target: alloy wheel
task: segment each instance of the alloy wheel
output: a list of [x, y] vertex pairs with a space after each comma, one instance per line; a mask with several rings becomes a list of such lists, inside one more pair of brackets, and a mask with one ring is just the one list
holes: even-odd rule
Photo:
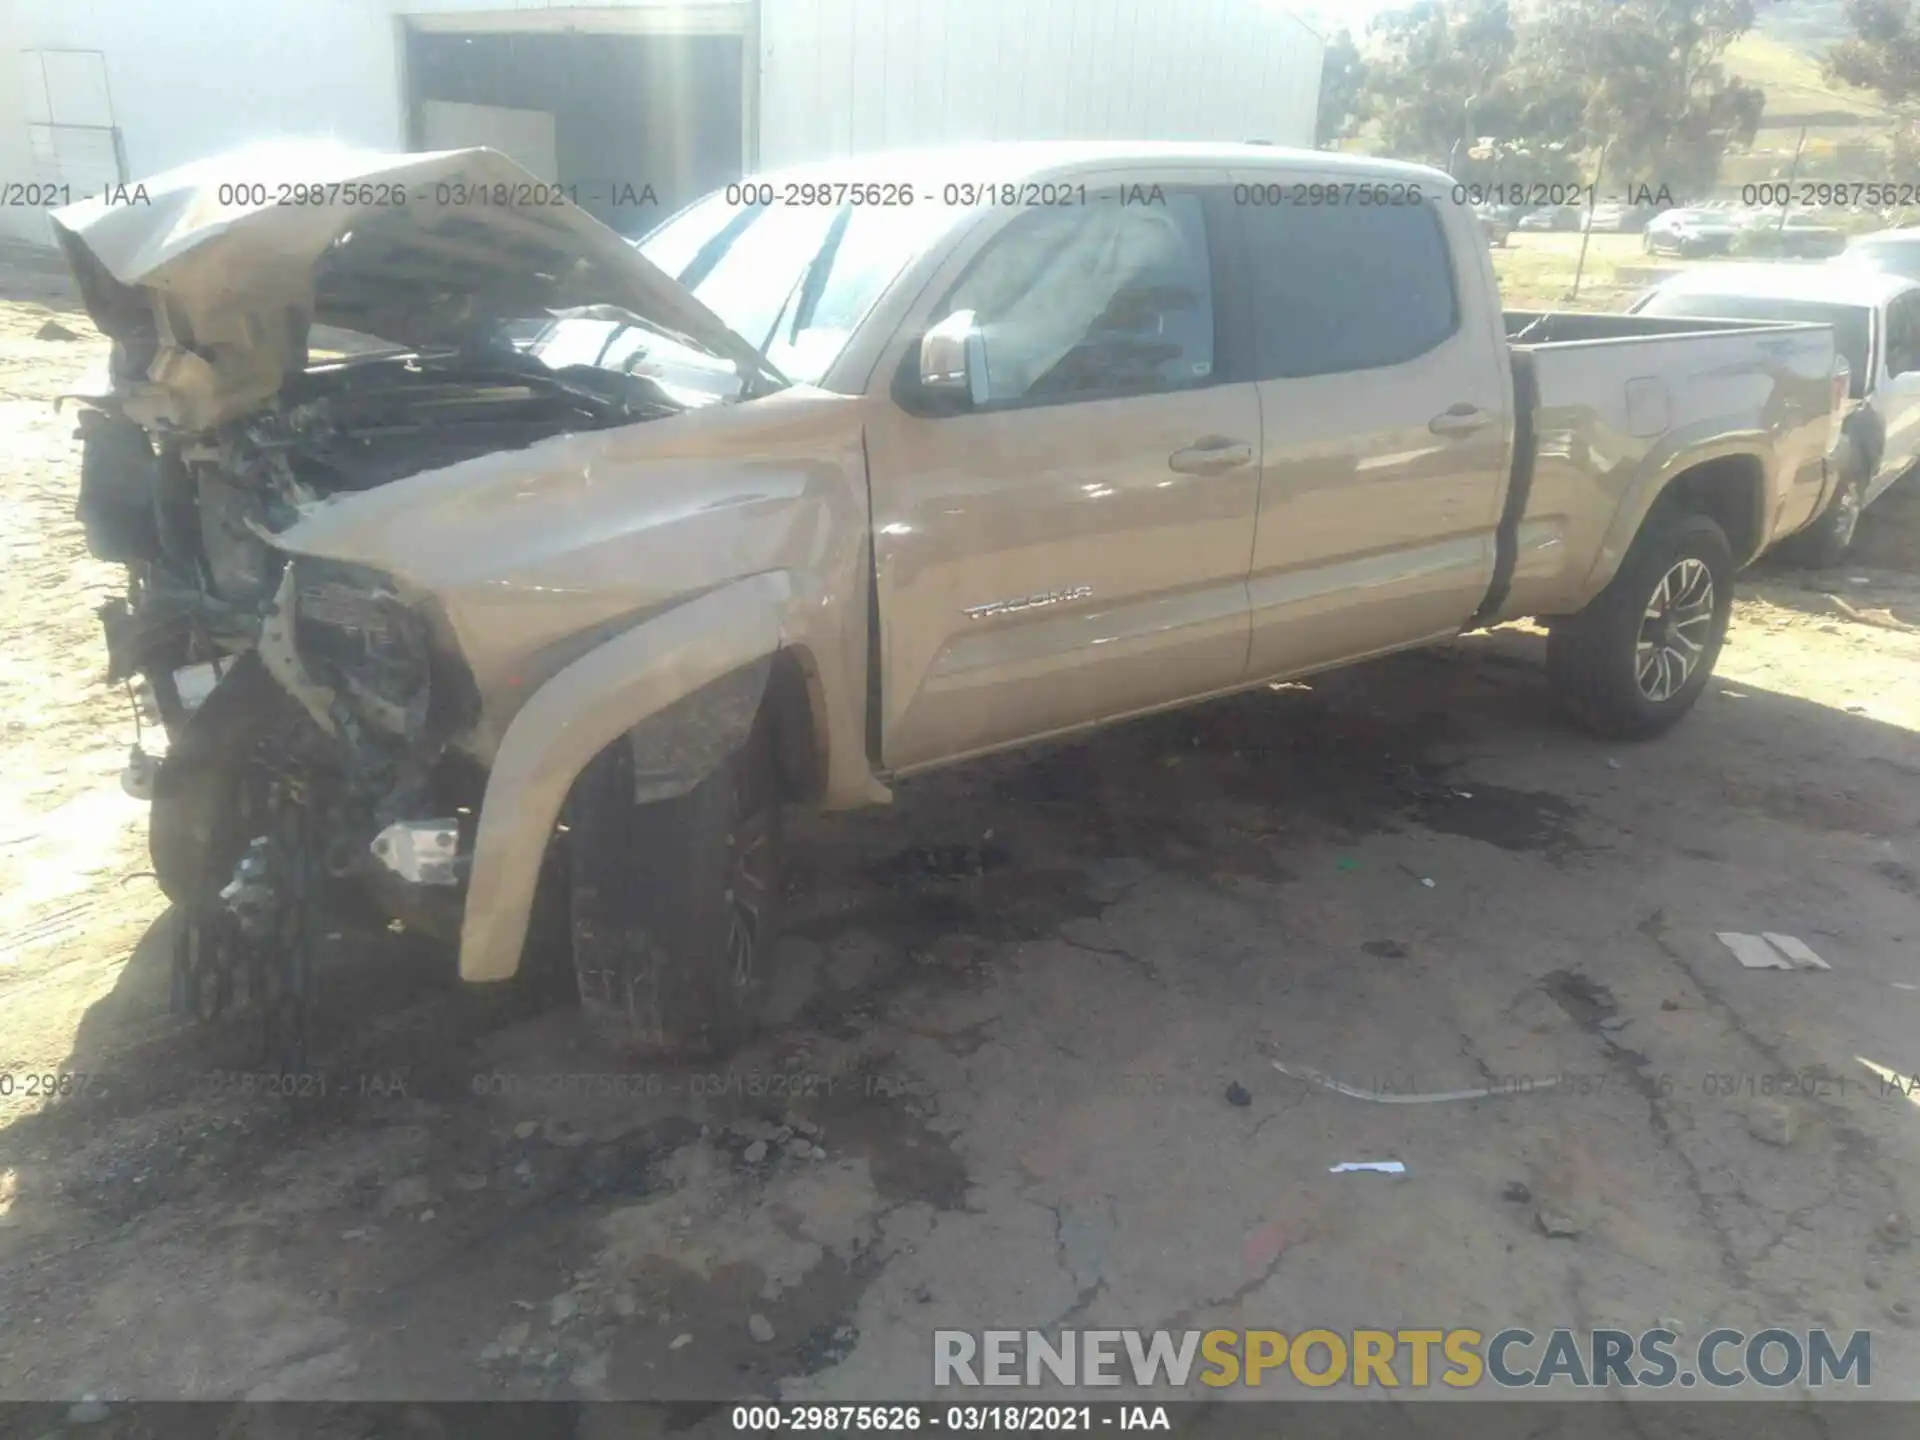
[[1639, 691], [1648, 700], [1657, 704], [1669, 700], [1689, 681], [1704, 653], [1714, 620], [1715, 596], [1712, 573], [1703, 561], [1690, 557], [1679, 560], [1663, 576], [1646, 606], [1636, 646], [1635, 671]]

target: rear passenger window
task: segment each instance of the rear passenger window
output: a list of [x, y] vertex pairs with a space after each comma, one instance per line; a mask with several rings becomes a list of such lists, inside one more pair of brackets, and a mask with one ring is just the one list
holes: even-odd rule
[[1366, 370], [1407, 362], [1436, 347], [1457, 329], [1458, 313], [1448, 247], [1437, 216], [1428, 205], [1285, 204], [1242, 207], [1256, 331], [1256, 355], [1260, 378], [1295, 378]]

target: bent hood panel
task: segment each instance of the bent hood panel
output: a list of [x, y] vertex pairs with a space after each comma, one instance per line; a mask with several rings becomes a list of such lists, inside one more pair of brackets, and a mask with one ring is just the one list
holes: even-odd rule
[[617, 306], [741, 365], [746, 373], [760, 365], [752, 347], [618, 235], [501, 153], [483, 148], [399, 156], [302, 142], [264, 145], [183, 166], [142, 183], [131, 203], [116, 194], [55, 210], [51, 221], [96, 325], [124, 348], [132, 373], [129, 414], [201, 430], [255, 406], [275, 393], [286, 371], [304, 363], [306, 325], [319, 324], [360, 332], [410, 348], [471, 345], [510, 320], [543, 318], [550, 310], [597, 304]]
[[792, 575], [814, 625], [840, 635], [833, 647], [857, 651], [866, 619], [861, 564], [869, 526], [859, 400], [795, 386], [760, 400], [610, 430], [560, 436], [522, 450], [486, 455], [321, 503], [275, 540], [289, 554], [374, 567], [393, 578], [408, 598], [427, 602], [445, 618], [478, 690], [482, 708], [473, 748], [487, 755], [526, 696], [570, 660], [650, 614], [741, 577], [777, 571]]

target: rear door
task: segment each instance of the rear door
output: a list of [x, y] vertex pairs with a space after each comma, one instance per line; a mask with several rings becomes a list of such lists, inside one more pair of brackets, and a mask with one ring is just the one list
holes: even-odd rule
[[[1455, 632], [1477, 610], [1492, 576], [1497, 523], [1507, 484], [1513, 421], [1504, 332], [1484, 251], [1449, 244], [1447, 229], [1431, 200], [1411, 204], [1288, 203], [1239, 206], [1264, 440], [1249, 600], [1253, 627], [1249, 676], [1299, 672]], [[1298, 193], [1287, 187], [1248, 186], [1247, 194]], [[1336, 182], [1319, 193], [1346, 194]]]
[[[1260, 405], [1253, 386], [1229, 361], [1234, 323], [1216, 284], [1227, 180], [1219, 170], [1106, 176], [1049, 189], [1068, 203], [997, 212], [961, 242], [883, 362], [867, 433], [882, 670], [881, 762], [894, 772], [1230, 687], [1244, 675], [1249, 635], [1245, 584], [1258, 484]], [[930, 412], [914, 400], [918, 336], [957, 311], [972, 311], [984, 342], [989, 398], [960, 414]]]

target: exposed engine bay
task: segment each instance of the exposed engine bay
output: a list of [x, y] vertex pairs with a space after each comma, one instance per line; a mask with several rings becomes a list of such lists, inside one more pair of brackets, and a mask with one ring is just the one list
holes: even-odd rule
[[161, 887], [185, 913], [175, 978], [176, 1004], [204, 1020], [260, 1002], [275, 1056], [298, 1054], [306, 980], [341, 905], [370, 890], [420, 928], [449, 937], [458, 920], [457, 897], [459, 836], [405, 817], [472, 815], [481, 778], [446, 750], [466, 705], [455, 663], [435, 651], [424, 620], [383, 587], [380, 575], [304, 558], [290, 565], [271, 539], [316, 501], [565, 433], [636, 423], [680, 410], [654, 380], [582, 366], [550, 372], [538, 359], [505, 346], [483, 355], [382, 356], [311, 367], [297, 375], [268, 409], [201, 435], [156, 437], [109, 407], [82, 409], [83, 469], [78, 510], [93, 554], [128, 567], [128, 594], [102, 608], [111, 681], [125, 682], [160, 733], [135, 746], [129, 782], [155, 802], [151, 851]]
[[[532, 213], [427, 202], [530, 178], [494, 151], [416, 156], [331, 153], [301, 163], [334, 173], [346, 194], [387, 196], [383, 209], [223, 206], [244, 155], [153, 180], [154, 214], [83, 204], [55, 213], [55, 228], [96, 323], [114, 342], [108, 387], [81, 398], [82, 477], [77, 510], [93, 555], [127, 567], [127, 593], [102, 607], [110, 681], [128, 685], [141, 727], [123, 784], [152, 803], [151, 850], [158, 883], [181, 912], [174, 966], [175, 1008], [209, 1020], [238, 1007], [262, 1009], [271, 1063], [300, 1063], [308, 979], [326, 944], [357, 905], [374, 924], [401, 923], [451, 938], [459, 925], [464, 859], [485, 779], [449, 742], [473, 716], [472, 682], [432, 612], [406, 603], [381, 572], [282, 552], [274, 538], [316, 509], [411, 476], [565, 435], [641, 423], [738, 396], [758, 357], [693, 299], [605, 227], [568, 205]], [[365, 353], [313, 363], [310, 337], [329, 324], [373, 343]]]

